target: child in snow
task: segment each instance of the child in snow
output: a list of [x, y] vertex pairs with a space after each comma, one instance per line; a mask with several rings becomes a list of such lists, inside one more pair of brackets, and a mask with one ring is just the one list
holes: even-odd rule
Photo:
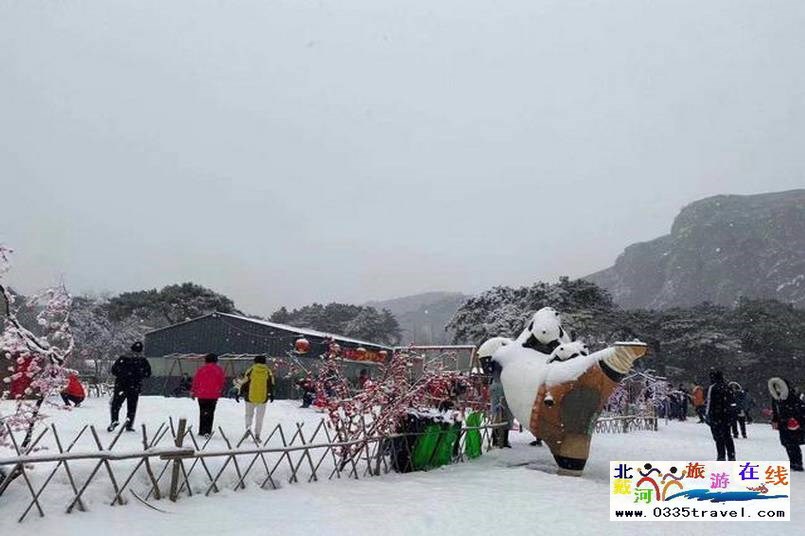
[[252, 430], [252, 424], [254, 424], [253, 432], [256, 440], [259, 442], [265, 413], [267, 401], [274, 402], [273, 387], [273, 374], [267, 365], [265, 356], [255, 356], [253, 365], [243, 375], [241, 386], [241, 392], [245, 399], [245, 422], [246, 430]]
[[800, 398], [795, 388], [791, 387], [788, 381], [781, 378], [775, 377], [768, 380], [768, 386], [772, 399], [772, 427], [778, 430], [781, 443], [786, 450], [789, 457], [792, 471], [803, 471], [803, 459], [800, 445], [805, 444], [805, 433], [802, 426], [805, 421], [805, 404]]
[[212, 433], [215, 409], [225, 384], [225, 374], [222, 368], [217, 364], [218, 358], [216, 354], [210, 353], [205, 356], [205, 365], [199, 368], [192, 381], [191, 392], [191, 397], [197, 398], [199, 407], [199, 434], [207, 439]]
[[82, 403], [86, 396], [85, 391], [76, 374], [70, 373], [68, 376], [68, 382], [64, 390], [60, 393], [65, 406], [69, 406], [71, 401], [76, 408]]

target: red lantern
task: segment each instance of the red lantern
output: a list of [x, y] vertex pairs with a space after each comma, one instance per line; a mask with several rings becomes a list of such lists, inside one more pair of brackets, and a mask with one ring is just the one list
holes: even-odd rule
[[304, 338], [300, 338], [295, 341], [295, 351], [300, 354], [306, 354], [310, 349], [310, 342]]

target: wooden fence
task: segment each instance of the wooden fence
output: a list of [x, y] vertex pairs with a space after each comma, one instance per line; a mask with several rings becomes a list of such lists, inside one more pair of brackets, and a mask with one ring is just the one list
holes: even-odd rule
[[658, 420], [656, 416], [652, 415], [627, 415], [625, 416], [615, 416], [601, 417], [596, 421], [594, 431], [597, 433], [626, 433], [640, 431], [658, 431]]
[[[249, 431], [235, 441], [219, 428], [212, 438], [200, 438], [184, 420], [170, 420], [151, 432], [142, 424], [138, 434], [141, 447], [137, 449], [118, 448], [123, 428], [105, 446], [95, 426], [84, 426], [75, 437], [66, 443], [54, 425], [41, 430], [23, 450], [19, 437], [8, 429], [16, 456], [0, 459], [0, 467], [6, 474], [0, 480], [0, 506], [3, 502], [26, 504], [17, 521], [22, 522], [33, 509], [42, 517], [46, 509], [61, 508], [69, 513], [105, 502], [112, 506], [126, 504], [133, 498], [151, 508], [160, 509], [155, 503], [166, 498], [174, 502], [182, 495], [212, 495], [224, 489], [242, 490], [251, 487], [277, 489], [286, 483], [311, 482], [341, 478], [357, 479], [382, 475], [394, 470], [411, 471], [412, 446], [416, 433], [368, 436], [365, 422], [356, 440], [339, 441], [322, 419], [315, 425], [297, 422], [290, 431], [277, 424], [264, 441], [258, 441]], [[465, 447], [469, 433], [481, 438], [481, 448], [487, 451], [492, 448], [491, 430], [506, 424], [486, 424], [476, 427], [461, 427], [451, 463], [468, 461]], [[53, 448], [41, 449], [46, 438]]]
[[[250, 487], [277, 489], [284, 484], [346, 478], [355, 479], [382, 475], [394, 470], [411, 471], [412, 446], [419, 433], [368, 436], [366, 422], [361, 422], [358, 437], [348, 441], [338, 440], [323, 419], [316, 424], [296, 423], [290, 431], [278, 423], [264, 440], [259, 441], [249, 432], [236, 439], [229, 437], [220, 427], [211, 439], [198, 437], [184, 419], [171, 419], [150, 432], [144, 423], [138, 432], [139, 449], [118, 447], [123, 428], [105, 446], [95, 426], [86, 425], [70, 440], [65, 442], [55, 425], [42, 429], [25, 448], [21, 447], [20, 437], [8, 429], [15, 456], [0, 459], [0, 503], [21, 501], [26, 504], [17, 520], [23, 521], [34, 508], [41, 517], [47, 508], [61, 507], [68, 513], [105, 502], [112, 506], [126, 504], [131, 498], [159, 511], [157, 503], [166, 498], [174, 502], [181, 495], [201, 494], [209, 496], [225, 489], [241, 490]], [[620, 433], [657, 430], [656, 416], [631, 416], [600, 417], [595, 426], [595, 433]], [[467, 461], [466, 442], [469, 433], [481, 438], [482, 449], [492, 449], [492, 430], [508, 424], [486, 424], [476, 427], [461, 427], [451, 463]]]

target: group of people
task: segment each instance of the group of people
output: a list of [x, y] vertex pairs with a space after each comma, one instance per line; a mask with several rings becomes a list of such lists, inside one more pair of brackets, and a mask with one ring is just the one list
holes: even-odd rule
[[[315, 380], [310, 373], [296, 380], [295, 384], [302, 394], [302, 401], [301, 408], [306, 408], [313, 407], [320, 410], [327, 405], [327, 400], [331, 397], [336, 396], [336, 391], [333, 385], [337, 378], [330, 379], [325, 377], [320, 381]], [[353, 391], [360, 391], [374, 385], [370, 377], [368, 369], [362, 368], [354, 379], [352, 387]]]
[[[113, 395], [110, 406], [110, 424], [107, 429], [110, 433], [120, 425], [119, 415], [124, 401], [127, 409], [124, 425], [126, 431], [133, 431], [139, 397], [142, 387], [143, 381], [151, 376], [151, 368], [147, 359], [142, 355], [143, 347], [142, 342], [135, 342], [131, 347], [130, 352], [118, 358], [110, 370], [115, 379]], [[260, 440], [267, 403], [273, 401], [274, 376], [271, 370], [266, 363], [266, 356], [256, 356], [252, 364], [243, 375], [235, 379], [234, 385], [236, 401], [243, 397], [245, 404], [245, 428], [253, 433], [256, 440]], [[226, 392], [226, 374], [219, 364], [217, 354], [210, 353], [204, 356], [204, 363], [193, 376], [189, 386], [190, 396], [197, 401], [199, 409], [199, 421], [198, 434], [207, 438], [212, 434], [215, 412], [218, 400]], [[75, 396], [75, 383], [81, 386], [76, 377], [74, 381], [70, 380], [62, 396], [66, 404], [71, 400], [76, 406], [83, 401], [83, 396], [78, 400]]]
[[[256, 440], [260, 441], [267, 402], [274, 402], [274, 378], [265, 356], [256, 356], [253, 363], [242, 375], [234, 381], [235, 397], [238, 402], [243, 397], [245, 404], [245, 429], [251, 432]], [[218, 399], [223, 396], [226, 384], [225, 372], [218, 364], [218, 355], [209, 352], [204, 359], [205, 364], [200, 367], [193, 378], [190, 393], [191, 397], [197, 400], [199, 408], [199, 434], [208, 439], [212, 434], [215, 411]]]
[[[746, 423], [751, 421], [750, 411], [754, 404], [750, 395], [735, 382], [726, 383], [722, 371], [710, 370], [710, 385], [707, 391], [704, 407], [703, 420], [709, 425], [716, 447], [718, 460], [736, 460], [734, 438], [738, 438], [738, 429], [740, 429], [742, 437], [746, 438]], [[801, 446], [805, 441], [805, 433], [802, 428], [805, 423], [805, 403], [795, 388], [786, 380], [776, 377], [769, 380], [768, 385], [771, 398], [771, 426], [778, 431], [780, 440], [788, 455], [792, 471], [803, 471], [803, 462]]]
[[[669, 392], [668, 417], [685, 420], [689, 401], [701, 422], [709, 425], [716, 448], [717, 460], [736, 460], [734, 438], [747, 437], [746, 424], [752, 422], [751, 412], [755, 405], [753, 398], [736, 382], [727, 383], [721, 370], [711, 369], [708, 389], [696, 384], [689, 394], [681, 383], [678, 388]], [[780, 441], [789, 456], [792, 470], [803, 471], [801, 446], [805, 441], [805, 400], [788, 381], [780, 378], [771, 378], [768, 383], [771, 399], [771, 424], [779, 433]], [[110, 370], [115, 379], [114, 390], [110, 405], [110, 433], [120, 425], [119, 414], [125, 401], [126, 407], [125, 430], [132, 432], [143, 381], [151, 376], [151, 367], [142, 354], [143, 344], [135, 341], [128, 353], [118, 358]], [[245, 402], [244, 427], [253, 433], [256, 440], [260, 440], [267, 403], [274, 401], [274, 376], [267, 364], [265, 356], [256, 356], [251, 366], [233, 382], [236, 400], [243, 398]], [[193, 376], [189, 386], [190, 396], [197, 401], [199, 409], [199, 435], [209, 437], [212, 433], [217, 402], [226, 391], [226, 374], [218, 364], [218, 355], [211, 353], [204, 356], [204, 363]], [[490, 379], [491, 410], [496, 422], [512, 422], [513, 418], [508, 408], [499, 378], [501, 370], [483, 354], [482, 361]], [[65, 404], [79, 406], [87, 395], [75, 374], [70, 374], [61, 395]], [[309, 377], [298, 382], [303, 392], [303, 407], [310, 406], [316, 393], [315, 383]], [[495, 438], [498, 446], [509, 447], [508, 430], [501, 428]], [[363, 370], [357, 383], [365, 387], [369, 373]]]
[[667, 396], [665, 400], [665, 404], [659, 408], [659, 416], [674, 420], [686, 421], [688, 414], [688, 410], [693, 397], [688, 391], [683, 384], [680, 383], [677, 388], [674, 388], [672, 383], [668, 382], [667, 389]]
[[[743, 388], [739, 383], [733, 381], [728, 383], [728, 387], [733, 398], [734, 405], [731, 414], [730, 427], [733, 438], [738, 438], [740, 430], [740, 436], [745, 439], [747, 438], [746, 425], [753, 423], [752, 412], [755, 407], [755, 401], [748, 391]], [[699, 418], [699, 423], [706, 423], [707, 403], [708, 402], [707, 391], [701, 385], [696, 385], [693, 390], [691, 397], [694, 408], [696, 413]]]
[[[659, 409], [659, 416], [682, 421], [687, 420], [690, 405], [701, 423], [706, 423], [707, 399], [707, 389], [700, 385], [694, 385], [690, 392], [681, 382], [675, 389], [669, 381], [665, 403]], [[727, 384], [733, 396], [735, 404], [730, 427], [733, 438], [739, 438], [739, 432], [742, 438], [747, 438], [746, 425], [752, 422], [752, 411], [756, 405], [753, 398], [739, 383], [732, 381]]]

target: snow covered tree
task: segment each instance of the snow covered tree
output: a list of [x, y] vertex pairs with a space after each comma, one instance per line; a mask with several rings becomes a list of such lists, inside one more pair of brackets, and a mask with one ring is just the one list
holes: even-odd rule
[[455, 342], [477, 344], [493, 336], [517, 336], [525, 325], [533, 312], [544, 306], [552, 306], [561, 312], [565, 327], [594, 348], [620, 340], [639, 339], [650, 346], [650, 355], [639, 362], [639, 367], [653, 369], [676, 382], [706, 384], [710, 368], [720, 368], [729, 379], [739, 381], [757, 397], [765, 397], [765, 383], [770, 375], [781, 375], [796, 383], [805, 382], [805, 374], [801, 365], [805, 359], [805, 311], [774, 300], [755, 300], [743, 298], [733, 307], [703, 303], [692, 307], [661, 310], [624, 310], [615, 306], [607, 293], [590, 282], [561, 278], [556, 284], [539, 282], [527, 288], [496, 287], [471, 298], [459, 309], [448, 327], [455, 330]]
[[283, 307], [273, 313], [269, 319], [273, 322], [287, 324], [302, 328], [310, 328], [328, 333], [342, 335], [366, 340], [383, 344], [397, 344], [401, 336], [400, 327], [395, 317], [386, 309], [379, 311], [373, 307], [338, 303], [333, 302], [326, 305], [316, 303], [289, 311]]
[[153, 329], [163, 327], [214, 312], [240, 314], [230, 298], [199, 285], [188, 282], [180, 284], [166, 286], [160, 290], [155, 289], [123, 293], [110, 299], [107, 305], [111, 319], [115, 321], [121, 321], [132, 317]]
[[455, 331], [454, 343], [478, 344], [493, 336], [516, 337], [534, 312], [545, 306], [550, 306], [562, 312], [564, 325], [589, 341], [595, 338], [609, 327], [603, 324], [610, 313], [616, 309], [609, 294], [594, 284], [583, 280], [574, 280], [564, 277], [554, 284], [538, 282], [528, 288], [496, 287], [469, 299], [459, 309], [447, 327]]
[[[37, 301], [41, 304], [37, 318], [40, 335], [36, 334], [22, 323], [17, 315], [16, 298], [9, 291], [3, 280], [10, 267], [10, 249], [0, 244], [0, 293], [4, 297], [0, 302], [3, 308], [3, 331], [0, 337], [0, 350], [4, 367], [10, 374], [3, 379], [1, 399], [15, 398], [15, 412], [4, 417], [0, 433], [0, 444], [7, 441], [8, 428], [26, 430], [26, 435], [21, 445], [24, 449], [30, 441], [35, 424], [43, 418], [40, 411], [43, 404], [49, 396], [60, 391], [65, 386], [67, 373], [66, 362], [73, 350], [74, 343], [70, 328], [71, 297], [62, 285], [47, 290], [38, 296], [29, 299], [29, 303]], [[23, 388], [12, 396], [11, 387], [15, 381]]]
[[116, 321], [112, 319], [109, 313], [109, 299], [86, 296], [73, 298], [70, 326], [75, 342], [73, 365], [79, 372], [93, 375], [101, 380], [109, 375], [109, 368], [116, 358], [125, 353], [133, 341], [140, 340], [148, 329], [141, 320], [133, 316], [128, 316]]

